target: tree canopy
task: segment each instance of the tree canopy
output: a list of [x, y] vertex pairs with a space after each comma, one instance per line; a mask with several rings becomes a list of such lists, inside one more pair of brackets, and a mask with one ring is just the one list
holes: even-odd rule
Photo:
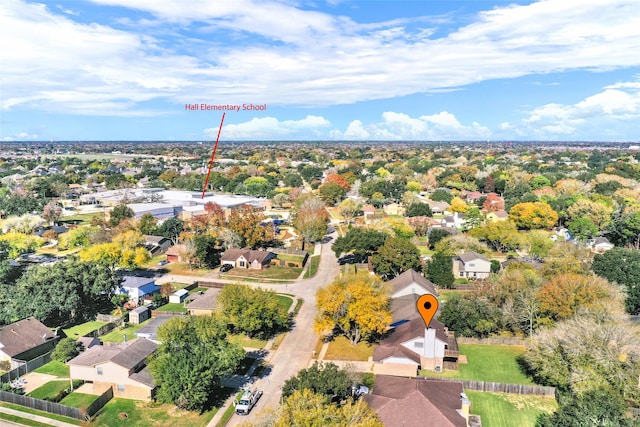
[[352, 252], [357, 255], [368, 257], [377, 251], [380, 246], [382, 246], [389, 236], [385, 233], [377, 230], [367, 228], [355, 227], [350, 229], [344, 236], [339, 236], [332, 245], [332, 248], [338, 258], [342, 254]]
[[286, 380], [282, 389], [282, 397], [286, 398], [294, 393], [296, 390], [301, 391], [307, 389], [317, 394], [322, 395], [330, 400], [341, 401], [347, 398], [351, 393], [351, 386], [355, 384], [347, 371], [341, 369], [336, 365], [330, 362], [324, 363], [316, 361], [310, 368], [299, 371], [297, 375]]
[[238, 345], [227, 341], [225, 324], [216, 316], [175, 316], [158, 329], [158, 338], [161, 343], [156, 353], [152, 355], [148, 366], [159, 388], [156, 397], [160, 402], [174, 404], [182, 409], [203, 411], [212, 393], [220, 386], [220, 376], [231, 374], [239, 365], [246, 352]]
[[218, 297], [218, 301], [221, 307], [221, 315], [233, 333], [243, 333], [251, 337], [266, 339], [283, 330], [289, 326], [289, 316], [284, 306], [278, 302], [277, 295], [272, 291], [241, 285], [233, 285], [229, 284], [224, 287]]
[[630, 314], [635, 315], [640, 313], [640, 251], [636, 250], [621, 248], [615, 248], [602, 254], [599, 254], [594, 257], [592, 265], [593, 270], [597, 275], [621, 286], [625, 291], [626, 297], [625, 301], [626, 311]]
[[372, 257], [371, 262], [376, 273], [386, 280], [390, 280], [402, 273], [411, 269], [418, 271], [422, 269], [420, 258], [420, 253], [416, 246], [407, 239], [396, 237], [390, 237], [385, 242]]
[[391, 322], [391, 315], [389, 309], [389, 290], [386, 285], [377, 278], [368, 276], [348, 275], [337, 280], [328, 286], [319, 290], [316, 296], [318, 312], [315, 323], [315, 330], [320, 333], [331, 333], [335, 328], [355, 345], [363, 338], [367, 339], [375, 337], [384, 332]]
[[109, 299], [119, 283], [118, 279], [113, 271], [95, 262], [72, 261], [62, 262], [47, 266], [37, 266], [30, 268], [17, 280], [12, 300], [1, 312], [9, 322], [30, 316], [34, 317], [49, 327], [66, 326], [94, 319], [98, 308], [97, 302], [102, 298]]

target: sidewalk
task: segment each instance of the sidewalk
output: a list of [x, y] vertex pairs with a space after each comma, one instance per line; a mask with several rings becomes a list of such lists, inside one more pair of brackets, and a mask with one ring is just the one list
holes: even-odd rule
[[[0, 406], [0, 412], [7, 414], [42, 423], [42, 424], [59, 427], [78, 427], [77, 425], [68, 423], [37, 415], [29, 413], [16, 410], [2, 406]], [[0, 426], [2, 426], [4, 421], [0, 418]], [[14, 423], [7, 425], [16, 425]]]

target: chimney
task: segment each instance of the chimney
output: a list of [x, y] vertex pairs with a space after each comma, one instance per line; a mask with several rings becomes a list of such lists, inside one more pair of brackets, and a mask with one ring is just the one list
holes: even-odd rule
[[460, 394], [462, 407], [460, 411], [461, 415], [465, 418], [467, 426], [469, 425], [469, 420], [471, 403], [469, 399], [465, 393], [464, 392]]

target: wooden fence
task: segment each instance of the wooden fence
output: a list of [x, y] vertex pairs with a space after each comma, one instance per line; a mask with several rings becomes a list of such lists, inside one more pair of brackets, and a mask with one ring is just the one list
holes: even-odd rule
[[113, 398], [113, 388], [109, 387], [108, 389], [86, 408], [86, 417], [89, 418], [93, 416]]
[[84, 336], [98, 338], [108, 333], [118, 327], [122, 325], [126, 318], [128, 320], [128, 313], [124, 316], [114, 316], [99, 314], [96, 319], [98, 321], [107, 321], [110, 322], [93, 331]]
[[51, 352], [42, 355], [29, 361], [24, 362], [16, 368], [12, 370], [7, 372], [0, 377], [0, 383], [10, 383], [13, 379], [17, 378], [42, 366], [51, 361]]
[[527, 345], [529, 341], [525, 338], [513, 337], [498, 337], [482, 338], [460, 337], [456, 337], [458, 344], [476, 344], [483, 345], [481, 344], [490, 345], [518, 345], [523, 346]]
[[80, 409], [48, 401], [3, 391], [0, 390], [0, 400], [6, 402], [46, 412], [80, 420], [86, 420], [86, 413]]
[[456, 382], [462, 382], [464, 389], [469, 390], [487, 392], [499, 392], [513, 394], [530, 395], [550, 397], [555, 397], [555, 388], [553, 387], [518, 384], [513, 384], [490, 382], [444, 378], [424, 377], [426, 379], [439, 381]]
[[6, 402], [54, 414], [85, 421], [94, 415], [109, 401], [113, 398], [113, 389], [109, 388], [85, 409], [73, 407], [49, 401], [13, 393], [2, 391], [0, 389], [0, 401]]
[[225, 284], [225, 283], [206, 281], [197, 281], [197, 287], [215, 288], [220, 289], [224, 288]]

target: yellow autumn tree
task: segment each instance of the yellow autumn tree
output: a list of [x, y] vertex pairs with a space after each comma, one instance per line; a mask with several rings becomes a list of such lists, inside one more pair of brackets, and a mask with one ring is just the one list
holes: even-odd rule
[[363, 338], [383, 333], [391, 323], [391, 314], [389, 310], [389, 297], [390, 293], [388, 287], [377, 277], [357, 275], [348, 275], [337, 280], [328, 286], [318, 291], [316, 296], [318, 312], [315, 322], [315, 330], [319, 333], [324, 334], [329, 333], [336, 328], [355, 345]]
[[467, 211], [469, 207], [461, 198], [456, 196], [452, 200], [450, 204], [449, 210], [453, 212], [463, 213]]
[[557, 213], [549, 204], [542, 202], [527, 202], [514, 205], [509, 212], [509, 216], [519, 229], [551, 229], [557, 222], [559, 217]]

